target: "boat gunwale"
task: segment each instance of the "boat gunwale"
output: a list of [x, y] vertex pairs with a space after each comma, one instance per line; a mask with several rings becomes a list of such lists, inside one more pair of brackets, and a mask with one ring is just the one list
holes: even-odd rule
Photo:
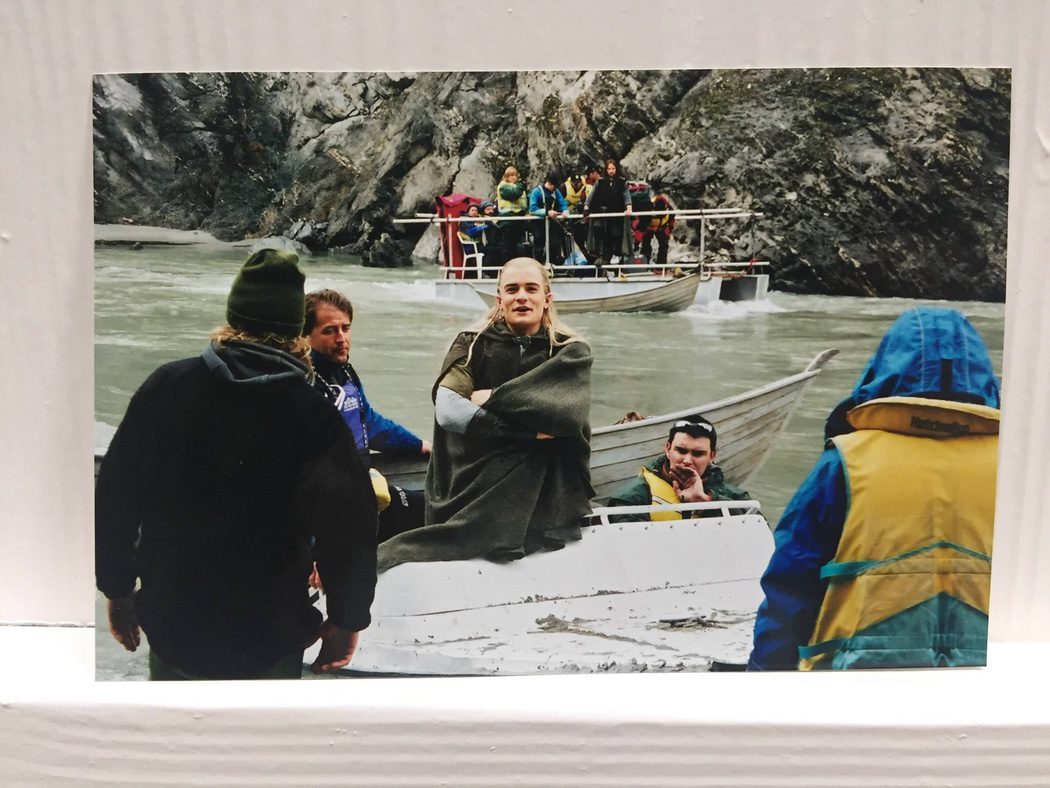
[[816, 377], [822, 370], [828, 357], [824, 357], [828, 350], [819, 352], [803, 371], [716, 401], [664, 414], [659, 414], [635, 421], [597, 427], [592, 430], [592, 440], [595, 435], [608, 434], [631, 429], [641, 428], [694, 415], [700, 412], [729, 407], [740, 403]]
[[[694, 272], [675, 278], [669, 278], [663, 281], [654, 280], [634, 282], [643, 285], [652, 284], [653, 286], [625, 293], [616, 293], [611, 295], [580, 298], [561, 298], [556, 295], [553, 301], [556, 307], [572, 308], [576, 314], [592, 311], [607, 311], [603, 308], [625, 300], [639, 300], [656, 294], [666, 299], [677, 295], [673, 303], [676, 307], [673, 311], [680, 311], [686, 308], [692, 303], [701, 282], [700, 274]], [[482, 283], [467, 280], [466, 284], [490, 307], [494, 306], [498, 293], [492, 293], [482, 287]], [[577, 280], [585, 284], [593, 281], [600, 285], [621, 284], [617, 279], [591, 280]], [[629, 312], [655, 311], [660, 312], [670, 311], [666, 309], [647, 308], [643, 303], [642, 308], [625, 310]], [[691, 290], [689, 298], [685, 299], [685, 293]], [[683, 306], [677, 306], [680, 300]]]

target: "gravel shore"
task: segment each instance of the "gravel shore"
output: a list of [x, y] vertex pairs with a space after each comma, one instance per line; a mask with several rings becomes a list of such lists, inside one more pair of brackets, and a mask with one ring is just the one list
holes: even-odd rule
[[115, 224], [95, 224], [95, 244], [192, 245], [227, 247], [242, 245], [246, 242], [234, 243], [220, 241], [209, 233], [198, 230], [182, 230], [150, 226]]

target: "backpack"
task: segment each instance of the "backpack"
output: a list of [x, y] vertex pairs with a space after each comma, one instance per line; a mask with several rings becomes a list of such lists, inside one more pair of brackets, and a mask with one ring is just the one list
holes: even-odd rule
[[636, 212], [641, 211], [652, 211], [652, 193], [649, 184], [645, 182], [628, 182], [628, 189], [631, 197], [632, 211]]

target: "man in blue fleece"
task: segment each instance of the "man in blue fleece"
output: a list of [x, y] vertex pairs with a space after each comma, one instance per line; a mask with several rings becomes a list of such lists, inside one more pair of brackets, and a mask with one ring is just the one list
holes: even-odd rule
[[[370, 450], [375, 449], [384, 453], [430, 455], [430, 442], [419, 438], [401, 425], [385, 417], [370, 405], [359, 377], [349, 361], [353, 308], [349, 299], [335, 290], [323, 289], [306, 294], [304, 334], [310, 341], [311, 358], [316, 374], [315, 385], [335, 406], [353, 434], [360, 455], [366, 467], [370, 467]], [[424, 503], [422, 491], [389, 486], [390, 502], [380, 513], [378, 538], [381, 542], [401, 532], [423, 525]]]
[[988, 599], [1000, 399], [999, 388], [984, 342], [972, 326], [957, 310], [919, 307], [903, 313], [887, 332], [851, 394], [830, 413], [825, 429], [826, 449], [789, 504], [775, 532], [775, 551], [761, 582], [766, 597], [758, 612], [749, 670], [823, 669], [984, 665], [986, 652]]
[[[568, 205], [557, 185], [557, 176], [549, 173], [541, 186], [537, 186], [530, 192], [528, 212], [538, 220], [532, 223], [533, 253], [535, 258], [552, 264], [559, 264], [565, 257], [564, 246], [565, 232], [558, 220], [566, 217]], [[548, 240], [548, 229], [550, 236]]]

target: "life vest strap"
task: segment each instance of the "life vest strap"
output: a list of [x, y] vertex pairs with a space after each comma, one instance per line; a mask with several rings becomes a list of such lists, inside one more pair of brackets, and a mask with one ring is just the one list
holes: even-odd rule
[[902, 561], [940, 548], [947, 548], [952, 549], [979, 560], [990, 562], [991, 558], [987, 555], [947, 540], [941, 540], [934, 543], [884, 559], [876, 560], [845, 562], [830, 562], [820, 569], [820, 578], [841, 581], [854, 578], [862, 574], [889, 564]]

